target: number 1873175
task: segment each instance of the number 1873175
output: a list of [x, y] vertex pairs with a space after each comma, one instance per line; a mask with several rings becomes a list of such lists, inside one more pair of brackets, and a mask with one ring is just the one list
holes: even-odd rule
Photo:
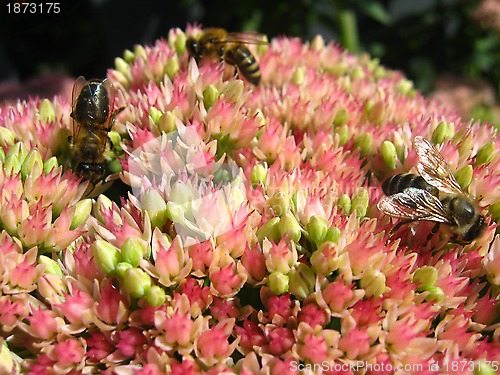
[[58, 2], [43, 2], [39, 3], [31, 2], [14, 2], [12, 3], [7, 3], [6, 5], [8, 14], [57, 14], [61, 12], [60, 3]]

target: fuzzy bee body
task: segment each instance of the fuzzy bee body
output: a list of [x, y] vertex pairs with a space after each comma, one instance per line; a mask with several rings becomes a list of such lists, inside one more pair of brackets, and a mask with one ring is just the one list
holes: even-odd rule
[[73, 135], [68, 138], [71, 159], [74, 164], [74, 170], [76, 174], [83, 178], [94, 182], [102, 178], [106, 172], [106, 162], [105, 153], [109, 145], [108, 133], [111, 129], [115, 117], [123, 108], [113, 112], [114, 98], [114, 91], [111, 82], [106, 79], [101, 81], [95, 79], [88, 81], [83, 77], [79, 77], [75, 83], [73, 88], [72, 111], [71, 116], [73, 120]]
[[195, 37], [189, 37], [186, 42], [186, 46], [189, 54], [199, 62], [202, 58], [220, 59], [235, 67], [241, 75], [249, 82], [257, 86], [260, 84], [261, 76], [260, 67], [254, 56], [246, 46], [245, 44], [266, 44], [264, 35], [256, 33], [244, 32], [240, 33], [232, 32], [228, 32], [221, 28], [208, 28], [203, 30], [199, 36]]
[[387, 178], [381, 186], [386, 195], [378, 204], [379, 210], [392, 217], [404, 219], [394, 229], [398, 228], [403, 224], [415, 221], [431, 221], [448, 225], [453, 235], [452, 240], [459, 243], [470, 243], [481, 235], [485, 227], [484, 217], [480, 213], [477, 204], [463, 191], [450, 170], [448, 164], [436, 148], [428, 141], [421, 137], [416, 137], [414, 143], [416, 151], [419, 157], [419, 162], [417, 169], [420, 175], [410, 174], [400, 174]]

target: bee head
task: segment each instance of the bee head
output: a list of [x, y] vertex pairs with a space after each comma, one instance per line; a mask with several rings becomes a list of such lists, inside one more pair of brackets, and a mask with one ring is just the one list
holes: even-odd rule
[[186, 41], [186, 48], [190, 56], [195, 58], [197, 60], [199, 59], [202, 53], [200, 44], [193, 37], [189, 37]]

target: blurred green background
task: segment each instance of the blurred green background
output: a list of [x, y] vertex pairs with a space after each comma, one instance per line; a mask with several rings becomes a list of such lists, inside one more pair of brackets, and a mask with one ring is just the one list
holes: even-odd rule
[[334, 40], [355, 53], [367, 52], [389, 68], [401, 70], [426, 94], [434, 90], [464, 85], [477, 90], [487, 90], [469, 109], [478, 117], [490, 119], [500, 88], [500, 12], [496, 15], [493, 10], [481, 15], [479, 11], [481, 3], [490, 2], [500, 4], [499, 0], [391, 0], [381, 1], [359, 0], [287, 0], [279, 1], [257, 0], [234, 0], [208, 1], [194, 0], [125, 2], [118, 0], [82, 0], [62, 2], [60, 14], [44, 14], [26, 15], [7, 13], [6, 4], [10, 2], [4, 0], [2, 4], [0, 52], [0, 79], [21, 82], [35, 76], [57, 72], [73, 76], [102, 77], [108, 68], [113, 66], [114, 57], [121, 56], [124, 50], [138, 43], [147, 44], [166, 35], [171, 27], [185, 28], [187, 23], [223, 27], [230, 31], [255, 30], [273, 37], [281, 35], [295, 36], [308, 40], [320, 33], [327, 41]]

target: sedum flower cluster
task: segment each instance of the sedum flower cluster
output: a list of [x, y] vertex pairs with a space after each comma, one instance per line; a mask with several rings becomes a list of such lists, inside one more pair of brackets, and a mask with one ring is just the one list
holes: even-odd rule
[[[401, 73], [388, 70], [366, 55], [355, 56], [317, 37], [309, 43], [286, 37], [275, 38], [267, 45], [249, 46], [259, 63], [263, 81], [256, 87], [238, 78], [232, 65], [218, 61], [189, 59], [185, 46], [187, 36], [201, 32], [196, 26], [169, 31], [168, 39], [127, 51], [107, 74], [116, 91], [115, 108], [124, 106], [109, 135], [111, 144], [108, 182], [95, 184], [81, 179], [70, 169], [67, 136], [72, 132], [71, 98], [33, 99], [0, 107], [0, 372], [4, 374], [290, 374], [495, 373], [500, 365], [500, 236], [495, 232], [500, 216], [500, 139], [488, 123], [465, 122], [453, 111], [423, 97]], [[428, 139], [439, 149], [462, 187], [476, 200], [488, 226], [482, 236], [468, 245], [453, 243], [445, 224], [428, 239], [434, 223], [416, 222], [392, 231], [396, 222], [376, 209], [382, 196], [381, 180], [398, 173], [416, 173], [418, 159], [412, 144], [417, 134]]]

